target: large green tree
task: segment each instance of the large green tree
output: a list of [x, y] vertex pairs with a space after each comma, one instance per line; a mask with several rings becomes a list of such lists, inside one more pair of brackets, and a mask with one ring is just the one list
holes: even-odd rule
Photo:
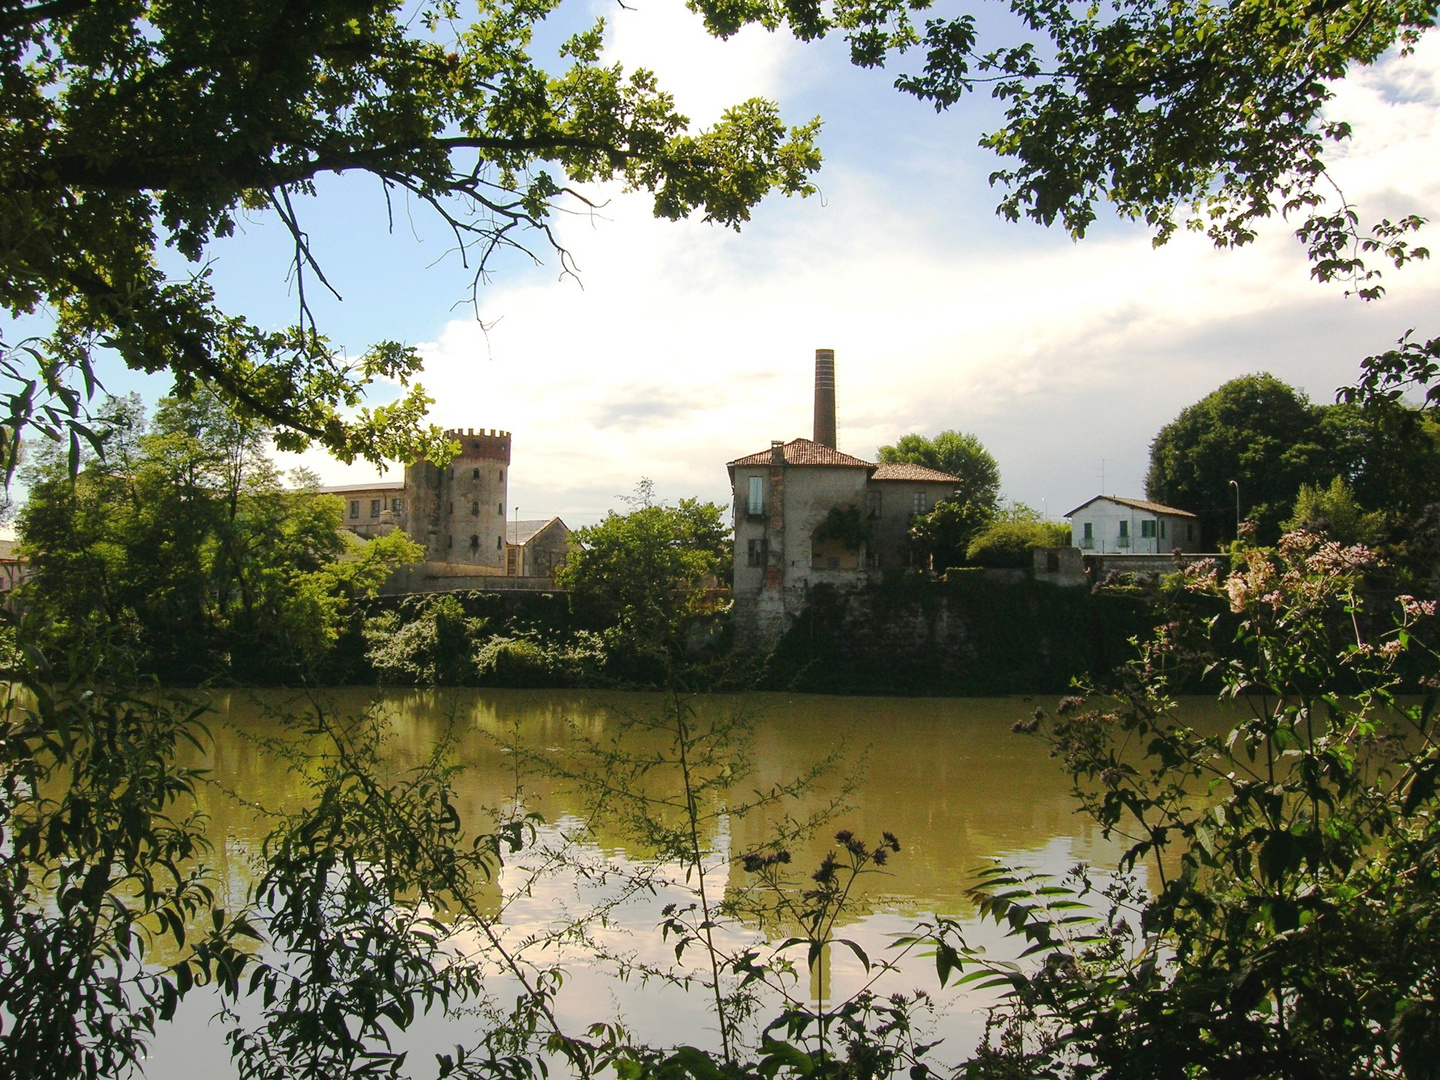
[[932, 438], [913, 433], [902, 436], [894, 445], [881, 446], [876, 453], [881, 463], [912, 463], [939, 470], [957, 477], [956, 496], [963, 502], [993, 511], [998, 504], [1000, 481], [998, 464], [976, 435], [955, 430], [946, 430]]
[[1240, 518], [1256, 521], [1262, 540], [1273, 541], [1278, 535], [1280, 522], [1289, 517], [1301, 484], [1327, 484], [1336, 468], [1333, 451], [1322, 442], [1320, 415], [1304, 394], [1266, 373], [1233, 379], [1182, 412], [1153, 439], [1146, 485], [1148, 498], [1199, 514], [1207, 543], [1218, 543], [1236, 536], [1236, 492], [1232, 482], [1239, 485]]
[[649, 480], [642, 480], [625, 514], [610, 513], [596, 525], [577, 530], [574, 539], [579, 546], [556, 573], [556, 583], [571, 590], [572, 604], [582, 616], [607, 629], [619, 647], [664, 658], [672, 655], [688, 620], [706, 610], [705, 595], [729, 569], [732, 547], [724, 506], [685, 498], [673, 506], [655, 500]]
[[26, 605], [44, 623], [43, 640], [60, 656], [103, 640], [112, 658], [163, 680], [191, 682], [215, 678], [290, 680], [315, 675], [364, 594], [371, 594], [397, 563], [419, 557], [419, 548], [399, 533], [364, 544], [346, 540], [341, 532], [342, 501], [304, 484], [288, 487], [264, 452], [265, 432], [237, 419], [212, 395], [162, 401], [152, 422], [146, 425], [137, 401], [111, 401], [102, 412], [105, 455], [90, 457], [73, 478], [62, 454], [47, 454], [31, 471], [31, 495], [19, 518], [20, 536], [34, 575], [24, 591]]
[[1399, 399], [1377, 399], [1364, 404], [1312, 405], [1304, 394], [1265, 373], [1230, 381], [1185, 410], [1152, 441], [1147, 493], [1151, 499], [1200, 514], [1207, 542], [1217, 543], [1235, 537], [1237, 489], [1241, 518], [1255, 521], [1262, 541], [1277, 540], [1283, 522], [1293, 517], [1302, 487], [1325, 490], [1338, 478], [1354, 496], [1358, 510], [1379, 516], [1392, 536], [1402, 539], [1425, 508], [1440, 500], [1440, 432], [1430, 407], [1415, 407]]
[[880, 447], [877, 454], [881, 463], [908, 463], [921, 465], [948, 473], [958, 478], [952, 495], [936, 504], [930, 513], [916, 519], [910, 535], [921, 558], [938, 568], [962, 565], [970, 541], [990, 523], [998, 507], [1000, 480], [998, 464], [975, 435], [954, 430], [946, 430], [932, 438], [915, 433], [905, 434], [894, 444]]

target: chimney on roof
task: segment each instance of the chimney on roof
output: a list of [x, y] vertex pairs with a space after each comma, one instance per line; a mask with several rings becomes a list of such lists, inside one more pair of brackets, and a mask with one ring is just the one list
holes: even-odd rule
[[815, 355], [815, 377], [813, 441], [836, 450], [835, 362], [833, 349], [817, 349]]

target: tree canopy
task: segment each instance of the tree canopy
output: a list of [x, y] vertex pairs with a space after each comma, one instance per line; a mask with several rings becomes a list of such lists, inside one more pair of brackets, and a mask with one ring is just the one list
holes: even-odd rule
[[1239, 485], [1240, 515], [1257, 521], [1262, 537], [1273, 539], [1280, 521], [1289, 516], [1301, 484], [1326, 482], [1334, 468], [1333, 456], [1320, 441], [1316, 412], [1306, 396], [1267, 373], [1233, 379], [1185, 410], [1153, 439], [1146, 486], [1148, 498], [1199, 514], [1207, 538], [1214, 542], [1236, 535], [1236, 496], [1232, 481]]
[[312, 477], [289, 489], [263, 449], [267, 433], [235, 418], [216, 397], [205, 395], [186, 401], [165, 399], [148, 424], [136, 399], [111, 400], [101, 412], [106, 455], [88, 459], [73, 479], [61, 454], [47, 455], [30, 470], [30, 497], [19, 518], [20, 536], [35, 577], [25, 586], [25, 604], [44, 624], [43, 644], [60, 656], [102, 641], [112, 661], [170, 682], [196, 682], [218, 677], [258, 681], [287, 681], [314, 675], [357, 609], [355, 601], [373, 592], [396, 565], [419, 557], [419, 548], [399, 532], [365, 543], [341, 533], [342, 500], [315, 492]]
[[[585, 199], [586, 186], [613, 179], [653, 194], [656, 215], [739, 225], [767, 192], [810, 193], [818, 121], [787, 127], [771, 101], [741, 101], [710, 129], [695, 131], [650, 73], [601, 62], [602, 23], [567, 39], [552, 58], [534, 51], [536, 32], [560, 0], [482, 0], [469, 15], [454, 0], [332, 0], [302, 5], [260, 0], [218, 6], [197, 0], [130, 3], [61, 1], [0, 7], [0, 258], [0, 307], [13, 317], [44, 309], [56, 324], [44, 341], [6, 342], [0, 360], [13, 383], [6, 425], [14, 435], [32, 421], [56, 437], [91, 438], [80, 403], [93, 386], [95, 349], [111, 348], [133, 369], [171, 372], [182, 398], [207, 385], [249, 416], [274, 426], [286, 450], [317, 442], [347, 460], [444, 453], [440, 432], [424, 426], [417, 353], [398, 342], [377, 342], [357, 358], [341, 355], [315, 323], [305, 300], [327, 282], [294, 203], [326, 174], [369, 173], [387, 190], [426, 202], [450, 228], [478, 282], [498, 249], [554, 240], [547, 223], [558, 202]], [[1416, 216], [1363, 228], [1349, 203], [1326, 198], [1325, 150], [1350, 133], [1344, 119], [1322, 115], [1337, 80], [1394, 47], [1409, 48], [1435, 23], [1435, 2], [1243, 0], [1228, 4], [1128, 0], [1081, 7], [1017, 0], [983, 34], [973, 11], [917, 21], [925, 0], [871, 0], [825, 7], [795, 0], [749, 5], [696, 0], [709, 31], [727, 37], [749, 24], [788, 28], [803, 40], [842, 34], [857, 66], [894, 66], [896, 88], [943, 109], [985, 86], [1005, 105], [1004, 123], [979, 139], [1005, 161], [991, 178], [1003, 189], [999, 212], [1084, 234], [1104, 203], [1151, 226], [1159, 243], [1183, 225], [1206, 230], [1220, 244], [1248, 243], [1260, 218], [1296, 214], [1319, 278], [1347, 278], [1365, 295], [1379, 294], [1365, 257], [1375, 251], [1397, 264], [1424, 252], [1406, 241]], [[204, 259], [211, 240], [230, 235], [243, 212], [273, 213], [292, 232], [299, 312], [295, 326], [263, 329], [218, 304]], [[397, 404], [366, 408], [364, 391], [380, 378], [411, 387]], [[190, 262], [190, 271], [167, 271], [164, 248]]]
[[642, 480], [626, 514], [609, 513], [596, 525], [577, 530], [573, 538], [579, 545], [556, 574], [556, 583], [571, 590], [573, 606], [593, 621], [612, 629], [617, 641], [636, 649], [664, 653], [676, 646], [684, 621], [704, 610], [705, 593], [727, 569], [732, 550], [724, 507], [687, 497], [674, 506], [655, 501], [650, 481]]
[[[1312, 405], [1304, 394], [1266, 373], [1234, 379], [1183, 411], [1153, 439], [1146, 493], [1151, 499], [1199, 514], [1208, 542], [1235, 537], [1236, 492], [1230, 481], [1238, 483], [1241, 519], [1255, 520], [1261, 541], [1274, 542], [1285, 519], [1302, 520], [1312, 514], [1315, 491], [1329, 491], [1337, 478], [1360, 511], [1383, 515], [1392, 528], [1400, 528], [1440, 497], [1440, 431], [1429, 409], [1411, 407], [1398, 400], [1380, 399], [1367, 404]], [[1305, 507], [1296, 506], [1304, 487], [1314, 490]]]
[[[1395, 48], [1408, 51], [1437, 22], [1435, 0], [1230, 0], [1101, 0], [1087, 5], [1008, 0], [1009, 18], [982, 19], [974, 10], [931, 16], [927, 0], [867, 0], [824, 8], [802, 0], [749, 5], [697, 0], [712, 31], [727, 35], [748, 22], [789, 26], [804, 40], [841, 32], [857, 66], [896, 66], [895, 87], [943, 111], [983, 88], [1005, 107], [1003, 122], [978, 140], [1004, 160], [990, 178], [1003, 192], [997, 211], [1008, 219], [1060, 225], [1081, 238], [1107, 204], [1124, 217], [1144, 222], [1162, 244], [1181, 228], [1203, 231], [1219, 246], [1252, 242], [1262, 221], [1280, 213], [1299, 222], [1296, 232], [1320, 281], [1343, 280], [1367, 299], [1381, 295], [1373, 253], [1397, 265], [1429, 253], [1407, 240], [1422, 218], [1383, 219], [1367, 227], [1327, 172], [1325, 153], [1351, 136], [1350, 123], [1325, 111], [1340, 80]], [[924, 59], [917, 65], [901, 57], [913, 50]], [[914, 20], [925, 11], [923, 31]]]
[[[357, 359], [331, 348], [309, 311], [307, 291], [327, 287], [321, 253], [312, 252], [293, 200], [325, 174], [368, 172], [390, 193], [427, 203], [449, 227], [478, 281], [499, 248], [526, 243], [526, 229], [553, 243], [547, 220], [558, 200], [585, 198], [579, 186], [612, 179], [654, 193], [656, 215], [675, 219], [693, 213], [732, 227], [770, 190], [807, 194], [819, 158], [813, 142], [817, 123], [787, 129], [772, 102], [740, 102], [709, 130], [695, 131], [649, 74], [600, 62], [601, 22], [561, 44], [554, 75], [530, 51], [536, 29], [560, 0], [483, 0], [468, 19], [451, 0], [427, 0], [415, 10], [397, 0], [329, 0], [298, 5], [266, 0], [217, 5], [200, 0], [131, 3], [63, 1], [0, 7], [0, 132], [0, 308], [14, 317], [44, 307], [56, 325], [48, 339], [5, 348], [5, 368], [21, 389], [9, 400], [11, 432], [34, 420], [57, 435], [91, 438], [89, 427], [62, 431], [81, 411], [71, 379], [92, 387], [96, 348], [113, 348], [132, 369], [172, 372], [181, 398], [207, 386], [248, 417], [275, 426], [284, 450], [318, 443], [345, 460], [444, 453], [439, 429], [423, 427], [425, 395], [414, 388], [395, 405], [363, 409], [364, 391], [378, 378], [410, 384], [420, 365], [416, 352], [396, 342], [379, 342]], [[294, 327], [265, 331], [218, 304], [204, 260], [209, 242], [233, 234], [238, 214], [263, 210], [275, 214], [293, 234], [299, 312]], [[168, 247], [194, 267], [176, 275], [162, 266]]]
[[994, 511], [999, 496], [1000, 480], [998, 464], [975, 435], [954, 430], [946, 430], [932, 438], [913, 433], [902, 436], [895, 444], [880, 447], [876, 454], [881, 463], [908, 463], [921, 465], [948, 473], [959, 478], [956, 490], [961, 501]]

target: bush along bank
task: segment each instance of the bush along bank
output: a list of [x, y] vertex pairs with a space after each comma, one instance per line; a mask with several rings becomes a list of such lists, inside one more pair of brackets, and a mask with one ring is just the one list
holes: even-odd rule
[[[968, 578], [950, 582], [915, 580], [844, 593], [824, 586], [813, 591], [811, 605], [767, 656], [745, 655], [732, 650], [728, 611], [691, 619], [679, 664], [706, 670], [714, 688], [783, 690], [847, 694], [968, 695], [1064, 691], [1073, 678], [1105, 675], [1134, 656], [1130, 639], [1151, 633], [1157, 618], [1150, 598], [1135, 591], [1066, 589], [1027, 580], [1002, 582]], [[466, 592], [377, 599], [344, 644], [348, 680], [403, 685], [443, 685], [529, 688], [650, 687], [666, 685], [666, 668], [621, 630], [575, 610], [564, 593], [507, 595]]]
[[[566, 593], [504, 594], [469, 591], [376, 598], [337, 649], [330, 681], [398, 685], [533, 688], [648, 688], [666, 685], [665, 665], [620, 626], [608, 625], [582, 606], [578, 612]], [[685, 661], [698, 666], [729, 652], [729, 636], [724, 613], [694, 617], [686, 635]]]

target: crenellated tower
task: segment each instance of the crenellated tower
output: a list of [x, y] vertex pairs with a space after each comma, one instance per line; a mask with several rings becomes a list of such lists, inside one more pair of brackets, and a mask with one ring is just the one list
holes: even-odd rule
[[460, 445], [459, 454], [444, 468], [422, 461], [406, 468], [405, 480], [409, 502], [409, 530], [411, 538], [424, 545], [428, 562], [467, 564], [504, 573], [511, 434], [502, 430], [468, 428], [447, 430], [446, 437]]

